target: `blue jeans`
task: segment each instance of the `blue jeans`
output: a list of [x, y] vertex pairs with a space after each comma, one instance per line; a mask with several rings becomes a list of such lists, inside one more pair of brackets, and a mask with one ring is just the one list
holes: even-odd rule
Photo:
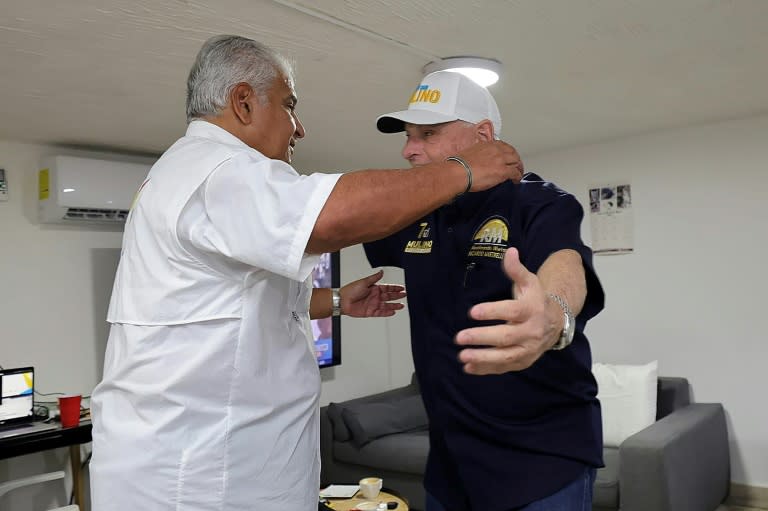
[[[591, 468], [585, 470], [584, 474], [554, 494], [511, 511], [591, 511], [592, 506], [593, 486], [596, 474], [596, 469]], [[426, 511], [446, 511], [442, 504], [434, 498], [431, 494], [427, 493], [426, 498]]]

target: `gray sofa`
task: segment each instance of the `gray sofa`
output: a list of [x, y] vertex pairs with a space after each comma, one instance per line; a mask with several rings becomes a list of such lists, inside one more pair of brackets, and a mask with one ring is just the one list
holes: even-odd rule
[[[691, 403], [688, 381], [684, 378], [658, 377], [657, 422], [625, 440], [619, 448], [604, 448], [605, 467], [599, 470], [594, 489], [594, 510], [651, 511], [714, 511], [727, 496], [730, 473], [728, 437], [723, 407], [719, 404]], [[428, 450], [427, 424], [417, 384], [413, 381], [408, 385], [385, 392], [321, 407], [321, 434], [322, 484], [354, 483], [364, 477], [374, 475], [384, 478], [384, 486], [395, 490], [409, 501], [412, 509], [423, 510], [425, 494], [422, 485], [423, 473]]]

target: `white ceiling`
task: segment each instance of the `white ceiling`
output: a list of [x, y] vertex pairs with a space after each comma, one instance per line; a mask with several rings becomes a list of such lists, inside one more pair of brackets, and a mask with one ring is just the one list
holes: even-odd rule
[[46, 0], [0, 0], [0, 139], [159, 153], [184, 132], [185, 78], [201, 42], [213, 34], [232, 33], [259, 39], [291, 57], [296, 63], [299, 112], [308, 134], [297, 148], [296, 167], [303, 171], [399, 165], [401, 135], [378, 135], [373, 122], [379, 114], [403, 108], [426, 63], [441, 56], [476, 55], [496, 58], [505, 65], [501, 82], [491, 87], [505, 119], [503, 137], [526, 155], [666, 128], [768, 113], [768, 0], [385, 0], [73, 0], [65, 3]]

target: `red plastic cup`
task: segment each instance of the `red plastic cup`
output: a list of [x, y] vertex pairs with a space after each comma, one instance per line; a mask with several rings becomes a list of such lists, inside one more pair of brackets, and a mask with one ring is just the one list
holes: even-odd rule
[[70, 395], [68, 396], [63, 396], [58, 398], [59, 404], [60, 418], [62, 427], [65, 428], [73, 427], [79, 425], [80, 415], [81, 395]]

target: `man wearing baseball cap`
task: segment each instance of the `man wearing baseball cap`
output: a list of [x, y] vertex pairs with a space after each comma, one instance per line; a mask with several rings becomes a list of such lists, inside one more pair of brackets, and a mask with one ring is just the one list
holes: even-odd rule
[[[579, 239], [583, 209], [573, 196], [529, 172], [518, 185], [508, 181], [480, 193], [465, 194], [386, 239], [364, 244], [370, 265], [403, 267], [408, 294], [413, 360], [430, 423], [430, 451], [426, 471], [427, 511], [591, 510], [592, 490], [596, 468], [602, 466], [602, 430], [596, 382], [592, 376], [590, 346], [583, 332], [586, 322], [603, 308], [604, 293], [592, 266], [592, 251]], [[401, 155], [414, 167], [448, 159], [471, 173], [470, 165], [453, 154], [482, 141], [499, 139], [502, 125], [497, 105], [488, 91], [461, 74], [442, 71], [427, 75], [411, 95], [407, 109], [378, 117], [377, 128], [384, 133], [406, 132], [407, 139]]]

